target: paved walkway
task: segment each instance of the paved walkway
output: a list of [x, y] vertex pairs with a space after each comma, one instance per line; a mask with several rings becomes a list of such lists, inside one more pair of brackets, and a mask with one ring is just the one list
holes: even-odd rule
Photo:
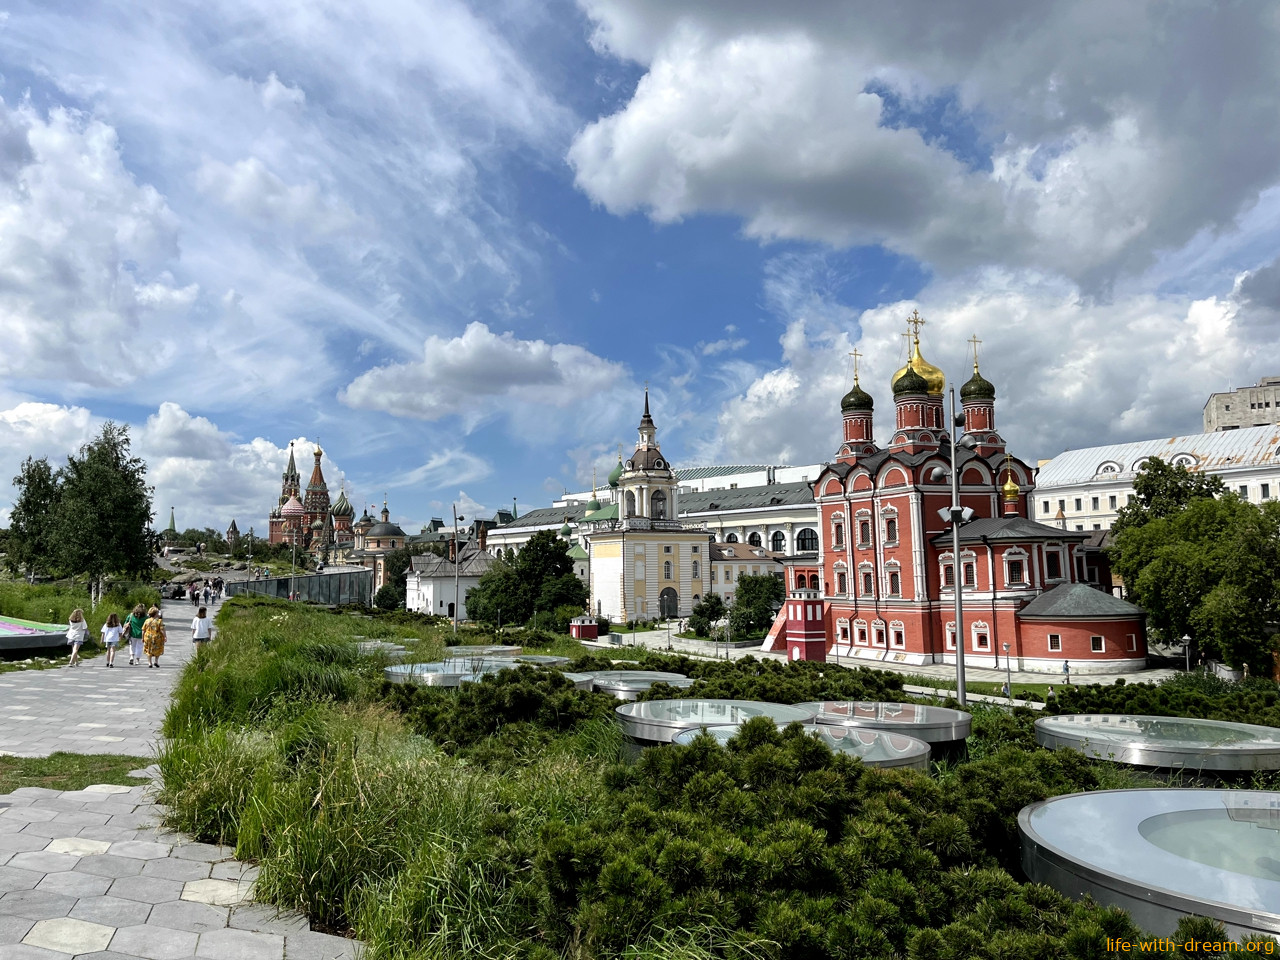
[[[359, 947], [355, 942], [310, 931], [305, 917], [250, 902], [256, 868], [233, 859], [231, 849], [194, 842], [161, 826], [164, 808], [155, 803], [151, 785], [132, 786], [96, 785], [79, 792], [24, 788], [0, 797], [0, 960], [121, 960], [140, 957], [149, 960], [351, 960]], [[191, 652], [188, 626], [193, 613], [190, 603], [166, 601], [163, 607], [171, 638], [160, 670], [128, 665], [127, 654], [110, 670], [99, 656], [78, 667], [0, 675], [0, 751], [26, 756], [43, 756], [55, 751], [154, 755], [156, 737], [173, 683]], [[135, 772], [141, 779], [153, 775], [154, 768]]]

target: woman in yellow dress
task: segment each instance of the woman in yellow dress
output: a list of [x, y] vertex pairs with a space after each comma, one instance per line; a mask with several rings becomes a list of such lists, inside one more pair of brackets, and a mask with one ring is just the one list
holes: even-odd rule
[[163, 655], [166, 639], [165, 628], [158, 608], [153, 606], [148, 611], [148, 618], [143, 626], [143, 648], [149, 662], [149, 667], [159, 668], [159, 658]]

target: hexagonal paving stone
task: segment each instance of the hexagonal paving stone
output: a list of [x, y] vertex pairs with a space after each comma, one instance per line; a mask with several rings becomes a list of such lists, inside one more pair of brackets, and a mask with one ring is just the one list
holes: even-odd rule
[[0, 895], [13, 891], [33, 889], [42, 878], [42, 874], [38, 871], [22, 870], [6, 866], [0, 866]]
[[252, 883], [224, 880], [207, 879], [189, 882], [184, 885], [180, 899], [218, 905], [232, 905], [246, 901], [252, 889]]
[[131, 840], [111, 844], [109, 852], [113, 855], [135, 859], [150, 860], [168, 858], [172, 849], [170, 845], [138, 840]]
[[63, 837], [54, 839], [44, 848], [46, 852], [73, 855], [78, 857], [105, 854], [111, 846], [110, 842], [76, 837]]
[[189, 843], [177, 845], [173, 849], [171, 855], [176, 858], [181, 859], [199, 860], [212, 863], [230, 859], [234, 856], [234, 850], [230, 847], [201, 843]]
[[137, 788], [123, 785], [97, 784], [84, 787], [83, 793], [117, 794], [122, 794], [127, 793]]
[[140, 925], [118, 929], [110, 944], [110, 951], [147, 960], [181, 960], [194, 954], [198, 941], [198, 934], [167, 928]]
[[115, 933], [115, 927], [69, 918], [38, 920], [21, 942], [26, 944], [74, 955], [105, 950]]
[[63, 893], [79, 898], [105, 895], [113, 879], [70, 871], [48, 873], [38, 884], [35, 889]]
[[0, 945], [19, 943], [36, 921], [21, 917], [7, 916], [0, 916]]
[[88, 920], [118, 927], [140, 925], [146, 922], [153, 907], [149, 904], [108, 896], [80, 898], [69, 914], [73, 918]]
[[117, 879], [108, 890], [109, 895], [126, 899], [155, 904], [167, 901], [180, 899], [183, 892], [183, 883], [159, 878], [138, 876]]
[[65, 894], [31, 889], [11, 892], [0, 896], [0, 915], [10, 915], [24, 917], [34, 920], [53, 919], [67, 916], [76, 903], [76, 898]]
[[358, 946], [357, 942], [333, 936], [312, 932], [286, 935], [285, 960], [354, 960]]
[[208, 862], [167, 859], [147, 861], [142, 871], [142, 876], [152, 876], [184, 882], [209, 878], [212, 865]]
[[205, 903], [178, 900], [159, 904], [154, 906], [147, 920], [148, 925], [155, 925], [201, 933], [227, 927], [229, 918], [229, 908], [215, 906]]
[[139, 876], [146, 861], [129, 858], [119, 857], [109, 854], [97, 856], [82, 858], [76, 868], [78, 872], [114, 878], [125, 878]]
[[210, 960], [283, 960], [285, 940], [281, 935], [232, 929], [224, 929], [201, 935], [196, 956]]
[[68, 854], [54, 853], [43, 851], [31, 851], [12, 855], [7, 865], [15, 868], [45, 873], [72, 870], [77, 864], [80, 857]]

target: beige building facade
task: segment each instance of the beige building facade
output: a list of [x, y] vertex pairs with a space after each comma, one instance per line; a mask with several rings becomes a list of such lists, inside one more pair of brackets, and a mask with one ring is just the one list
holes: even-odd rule
[[1203, 430], [1207, 433], [1270, 425], [1280, 423], [1280, 376], [1263, 377], [1256, 385], [1238, 388], [1229, 392], [1211, 394], [1203, 409]]

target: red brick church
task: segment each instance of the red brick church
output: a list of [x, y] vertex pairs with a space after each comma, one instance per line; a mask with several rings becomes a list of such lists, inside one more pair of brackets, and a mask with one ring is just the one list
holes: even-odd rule
[[[835, 461], [826, 465], [812, 485], [821, 520], [820, 589], [794, 590], [787, 604], [789, 651], [793, 657], [871, 659], [912, 664], [954, 662], [958, 631], [968, 665], [1042, 671], [1061, 672], [1065, 660], [1073, 673], [1141, 670], [1147, 653], [1142, 610], [1084, 583], [1082, 545], [1086, 537], [1029, 519], [1035, 470], [1009, 453], [995, 423], [996, 388], [980, 375], [975, 351], [973, 376], [959, 390], [963, 411], [963, 446], [956, 445], [960, 503], [977, 516], [960, 528], [960, 557], [953, 557], [951, 529], [937, 511], [951, 506], [949, 420], [944, 408], [945, 374], [921, 356], [917, 314], [909, 361], [891, 380], [896, 422], [886, 445], [878, 445], [873, 433], [873, 398], [861, 388], [855, 369], [854, 385], [841, 401], [843, 436]], [[957, 632], [954, 613], [954, 583], [961, 578], [964, 618]]]

